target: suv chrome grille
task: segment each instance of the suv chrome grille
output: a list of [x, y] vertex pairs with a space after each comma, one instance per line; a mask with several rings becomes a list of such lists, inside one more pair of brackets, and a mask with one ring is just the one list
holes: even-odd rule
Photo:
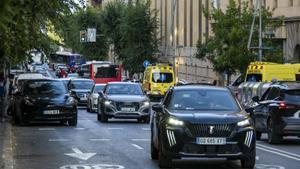
[[236, 124], [192, 124], [188, 127], [193, 137], [229, 137], [234, 130], [236, 126]]
[[134, 107], [136, 112], [137, 111], [138, 111], [140, 106], [139, 102], [115, 102], [117, 110], [120, 111], [122, 107], [123, 108], [128, 108], [126, 107], [130, 108], [133, 108]]

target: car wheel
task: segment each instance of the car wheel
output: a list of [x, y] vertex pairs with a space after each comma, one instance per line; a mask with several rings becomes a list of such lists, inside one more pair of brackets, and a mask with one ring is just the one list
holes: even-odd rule
[[158, 149], [154, 146], [153, 139], [153, 135], [151, 130], [151, 157], [153, 160], [157, 160], [159, 156], [159, 152]]
[[105, 114], [104, 111], [101, 110], [101, 122], [106, 123], [104, 122], [108, 122], [108, 118]]
[[253, 169], [255, 167], [256, 153], [255, 149], [252, 151], [253, 152], [247, 155], [246, 156], [245, 158], [241, 160], [241, 164], [242, 168], [249, 169]]
[[69, 126], [77, 126], [77, 117], [75, 117], [69, 120], [68, 121]]
[[149, 123], [150, 121], [150, 117], [148, 116], [146, 117], [144, 117], [143, 120], [144, 123]]
[[90, 105], [91, 104], [87, 103], [87, 112], [91, 112]]
[[100, 121], [101, 121], [101, 116], [98, 112], [97, 114], [97, 120]]
[[21, 126], [27, 126], [28, 125], [28, 121], [21, 116], [23, 115], [20, 115], [18, 119]]
[[172, 166], [172, 158], [171, 158], [167, 156], [163, 153], [163, 145], [161, 144], [162, 142], [160, 139], [159, 146], [158, 159], [159, 167], [162, 168], [171, 168]]
[[261, 137], [262, 133], [257, 131], [256, 132], [256, 138], [257, 140], [261, 140]]
[[277, 134], [276, 135], [275, 129], [276, 131], [275, 126], [275, 125], [271, 117], [268, 121], [267, 125], [268, 133], [268, 143], [273, 144], [279, 144], [282, 138], [282, 136], [281, 136]]

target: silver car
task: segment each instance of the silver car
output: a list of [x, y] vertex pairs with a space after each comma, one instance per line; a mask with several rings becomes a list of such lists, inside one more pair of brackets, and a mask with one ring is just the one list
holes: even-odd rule
[[88, 93], [87, 98], [87, 111], [90, 112], [97, 112], [98, 104], [98, 96], [99, 96], [98, 92], [104, 91], [103, 90], [105, 86], [105, 84], [95, 84], [92, 89], [91, 92]]
[[137, 119], [140, 122], [149, 123], [150, 119], [150, 101], [143, 91], [141, 85], [137, 83], [127, 82], [111, 82], [106, 85], [103, 91], [99, 93], [98, 106], [98, 111], [97, 116], [99, 121], [103, 122], [107, 122], [109, 118]]

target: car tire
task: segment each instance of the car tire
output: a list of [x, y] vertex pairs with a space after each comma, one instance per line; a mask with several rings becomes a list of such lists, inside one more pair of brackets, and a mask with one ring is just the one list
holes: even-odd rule
[[90, 105], [91, 104], [87, 103], [87, 112], [91, 112]]
[[275, 128], [274, 122], [273, 122], [272, 118], [269, 118], [267, 125], [268, 133], [267, 132], [268, 136], [268, 143], [273, 144], [279, 144], [281, 142], [282, 136], [281, 136], [276, 133], [275, 132], [276, 129]]
[[27, 126], [28, 125], [28, 121], [21, 116], [19, 118], [19, 122], [21, 126]]
[[247, 169], [253, 169], [255, 166], [256, 157], [256, 153], [255, 148], [250, 154], [246, 155], [247, 156], [243, 158], [245, 159], [241, 159], [241, 164], [242, 168]]
[[150, 121], [150, 117], [148, 116], [143, 118], [143, 122], [148, 124]]
[[97, 115], [97, 120], [100, 121], [101, 121], [101, 114], [100, 116], [98, 112]]
[[151, 133], [151, 148], [150, 146], [151, 150], [151, 159], [156, 160], [159, 158], [159, 153], [158, 149], [154, 146], [153, 139], [153, 130], [152, 132], [153, 128], [154, 127], [150, 127], [152, 128]]
[[158, 159], [159, 167], [162, 168], [171, 168], [172, 166], [172, 158], [168, 157], [163, 153], [162, 149], [162, 145], [160, 145], [159, 149], [160, 147], [160, 149], [158, 153]]
[[261, 140], [261, 137], [262, 133], [257, 131], [256, 132], [256, 140]]
[[101, 122], [105, 123], [108, 122], [108, 118], [102, 110], [101, 112]]
[[77, 126], [77, 117], [75, 117], [69, 120], [68, 121], [69, 126]]

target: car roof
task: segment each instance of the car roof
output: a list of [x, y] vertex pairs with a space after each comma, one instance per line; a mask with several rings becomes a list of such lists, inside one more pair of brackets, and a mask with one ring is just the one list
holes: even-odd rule
[[105, 86], [107, 84], [95, 84], [95, 86]]
[[106, 84], [135, 84], [135, 85], [140, 83], [128, 82], [109, 82]]
[[176, 86], [172, 88], [175, 90], [193, 90], [197, 89], [214, 90], [225, 91], [229, 91], [228, 89], [224, 87], [220, 87], [207, 85], [182, 85], [180, 86]]
[[300, 89], [300, 81], [289, 81], [284, 82], [278, 82], [270, 86], [271, 87], [278, 87], [282, 89], [289, 90], [291, 90]]
[[90, 79], [79, 78], [72, 78], [69, 80], [74, 81], [94, 81]]
[[34, 79], [43, 79], [48, 78], [42, 75], [43, 74], [35, 73], [27, 73], [25, 74], [21, 74], [18, 76], [18, 80]]

